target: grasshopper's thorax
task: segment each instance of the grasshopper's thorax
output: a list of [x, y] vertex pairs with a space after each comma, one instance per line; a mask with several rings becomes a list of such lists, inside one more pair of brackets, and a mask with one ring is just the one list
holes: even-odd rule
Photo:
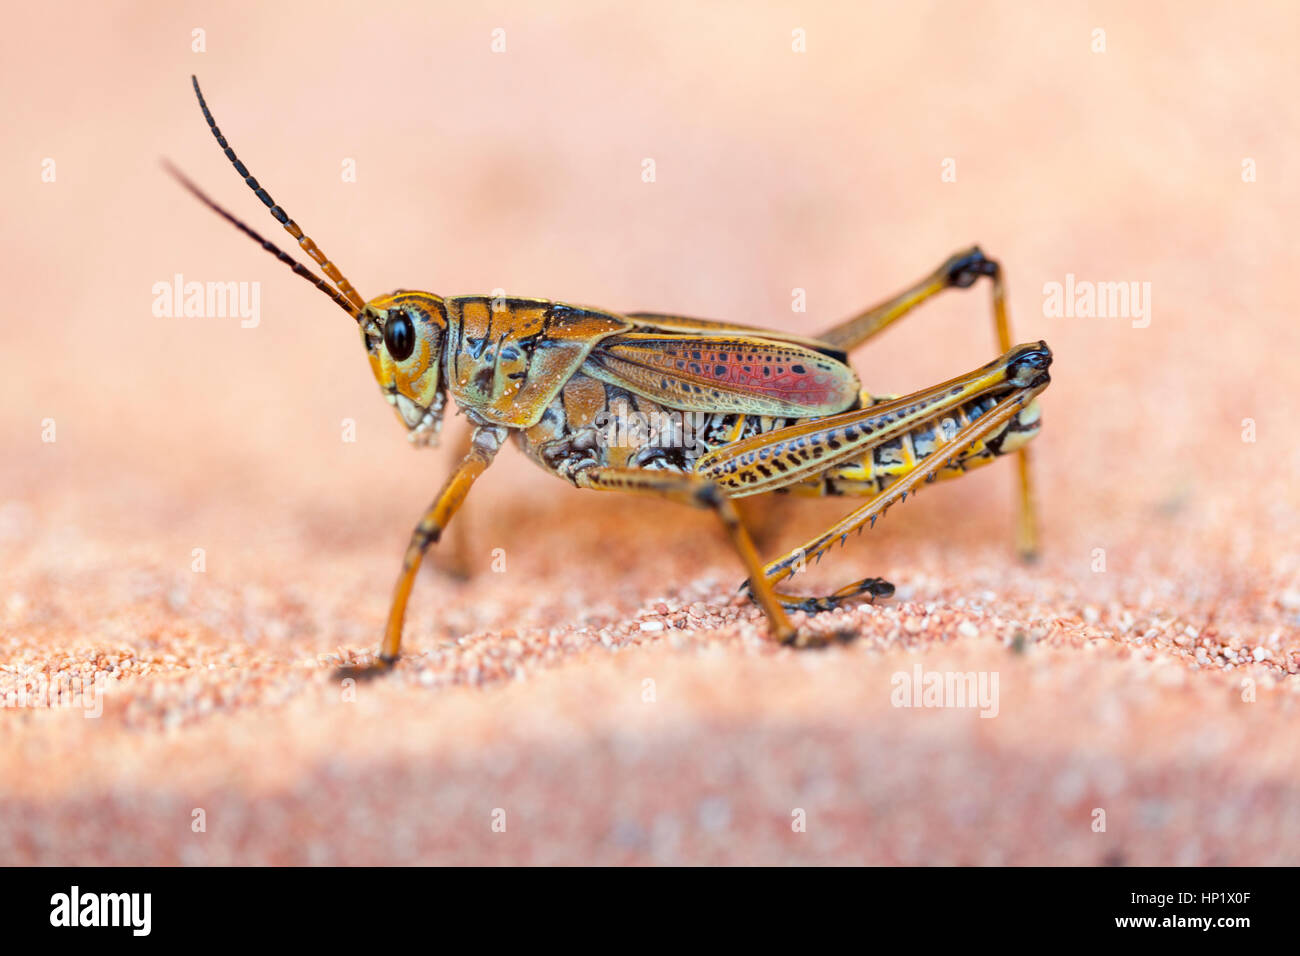
[[632, 327], [626, 318], [597, 310], [574, 307], [547, 300], [483, 296], [448, 297], [444, 302], [447, 325], [445, 364], [446, 386], [455, 400], [476, 422], [523, 429], [534, 425], [567, 382], [573, 377], [593, 348], [602, 339]]
[[446, 403], [445, 383], [442, 377], [443, 356], [448, 324], [445, 303], [439, 296], [428, 293], [403, 290], [370, 300], [365, 306], [360, 323], [363, 341], [373, 373], [385, 396], [408, 430], [408, 438], [413, 444], [436, 445]]

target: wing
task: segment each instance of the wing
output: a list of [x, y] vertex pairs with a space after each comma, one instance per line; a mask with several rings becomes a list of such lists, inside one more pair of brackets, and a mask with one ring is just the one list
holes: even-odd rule
[[721, 335], [734, 334], [797, 344], [847, 364], [847, 352], [817, 339], [784, 332], [730, 323], [667, 314], [644, 312], [623, 314], [641, 329], [659, 330], [674, 333], [695, 333], [709, 335]]
[[[612, 335], [596, 344], [583, 365], [583, 372], [608, 383], [620, 386], [667, 407], [685, 411], [715, 412], [801, 418], [832, 414], [852, 407], [859, 397], [860, 383], [851, 368], [836, 358], [785, 337], [774, 338], [765, 333], [751, 334], [717, 323], [721, 329], [732, 329], [730, 334], [714, 332], [707, 334], [636, 331]], [[641, 327], [641, 316], [628, 316]]]

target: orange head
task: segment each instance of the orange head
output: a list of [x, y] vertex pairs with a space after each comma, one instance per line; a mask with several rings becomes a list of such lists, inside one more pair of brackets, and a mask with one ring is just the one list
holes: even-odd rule
[[447, 322], [442, 298], [430, 293], [400, 290], [374, 299], [365, 305], [360, 320], [362, 338], [374, 376], [389, 403], [393, 405], [408, 431], [408, 438], [415, 444], [436, 444], [446, 402], [446, 389], [440, 373]]
[[446, 389], [440, 375], [442, 352], [447, 322], [443, 299], [430, 293], [401, 290], [365, 302], [336, 266], [271, 197], [238, 158], [215, 123], [197, 82], [192, 76], [194, 90], [208, 126], [236, 170], [283, 227], [332, 282], [332, 286], [212, 200], [170, 164], [168, 170], [199, 199], [331, 298], [358, 323], [374, 376], [407, 429], [410, 440], [418, 444], [436, 444], [446, 402]]

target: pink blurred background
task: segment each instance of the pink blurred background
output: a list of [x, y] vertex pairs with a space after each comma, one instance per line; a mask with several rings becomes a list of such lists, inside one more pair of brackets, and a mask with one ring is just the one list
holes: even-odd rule
[[[497, 289], [616, 309], [672, 311], [811, 333], [896, 291], [974, 241], [1005, 264], [1017, 340], [1047, 339], [1056, 356], [1036, 458], [1049, 551], [1022, 594], [1083, 593], [1203, 627], [1214, 622], [1245, 648], [1268, 644], [1277, 674], [1295, 673], [1298, 506], [1295, 281], [1298, 186], [1294, 4], [959, 3], [347, 4], [45, 4], [11, 9], [0, 74], [5, 92], [4, 343], [0, 358], [0, 569], [10, 589], [0, 617], [12, 654], [76, 653], [100, 640], [165, 642], [206, 622], [211, 640], [253, 641], [274, 659], [284, 626], [223, 618], [201, 587], [312, 618], [295, 653], [372, 648], [408, 530], [442, 478], [446, 453], [412, 453], [370, 377], [354, 328], [332, 304], [194, 201], [161, 171], [164, 156], [277, 244], [292, 245], [222, 158], [196, 107], [188, 76], [197, 72], [218, 123], [248, 167], [367, 297], [402, 286], [450, 294]], [[481, 547], [508, 546], [514, 575], [457, 592], [427, 575], [413, 602], [412, 650], [428, 650], [440, 628], [483, 631], [572, 620], [567, 606], [515, 607], [533, 591], [613, 604], [616, 617], [691, 580], [701, 564], [730, 591], [740, 574], [708, 518], [662, 506], [585, 498], [509, 453], [491, 469], [467, 507]], [[859, 567], [899, 578], [923, 598], [968, 573], [996, 582], [1011, 562], [1011, 469], [998, 466], [932, 492], [884, 522], [870, 544], [818, 580], [850, 581]], [[994, 357], [985, 287], [945, 295], [854, 357], [865, 384], [880, 392], [910, 392]], [[237, 319], [153, 316], [154, 283], [185, 280], [260, 282], [260, 325], [246, 330]], [[1151, 283], [1151, 323], [1044, 315], [1044, 284], [1077, 279]], [[779, 538], [793, 540], [845, 507], [812, 502]], [[190, 549], [203, 545], [209, 576], [191, 591]], [[1089, 567], [1104, 547], [1113, 573], [1102, 585]], [[791, 312], [793, 289], [806, 289], [807, 313]], [[340, 441], [343, 420], [356, 421], [356, 443]], [[44, 419], [55, 419], [57, 442], [41, 441]]]
[[[203, 125], [187, 80], [195, 71], [236, 151], [367, 297], [404, 285], [448, 293], [506, 290], [622, 309], [659, 309], [811, 331], [899, 289], [972, 240], [1006, 263], [1017, 337], [1047, 339], [1058, 355], [1040, 459], [1073, 462], [1075, 508], [1094, 508], [1134, 481], [1156, 502], [1185, 486], [1208, 496], [1240, 494], [1268, 467], [1293, 466], [1294, 387], [1255, 371], [1258, 362], [1297, 350], [1287, 270], [1294, 261], [1296, 100], [1288, 83], [1296, 13], [1291, 6], [1059, 4], [1038, 12], [1021, 4], [818, 4], [489, 5], [180, 4], [103, 7], [51, 3], [15, 10], [3, 70], [7, 96], [5, 284], [6, 482], [21, 487], [58, 455], [61, 476], [96, 461], [116, 465], [96, 482], [124, 481], [167, 461], [170, 472], [218, 470], [274, 508], [277, 499], [353, 501], [382, 474], [389, 492], [364, 518], [408, 522], [438, 470], [411, 456], [370, 380], [352, 328], [323, 298], [189, 198], [159, 170], [166, 156], [269, 237], [289, 242], [230, 169]], [[974, 366], [994, 353], [982, 289], [946, 297], [860, 354], [857, 366], [873, 389], [904, 392]], [[1081, 278], [1152, 282], [1153, 323], [1139, 331], [1123, 320], [1044, 319], [1041, 286], [1071, 272]], [[151, 286], [178, 273], [199, 281], [260, 281], [262, 324], [254, 331], [224, 319], [155, 319]], [[539, 477], [502, 487], [547, 501], [561, 491]], [[34, 441], [45, 416], [61, 425], [57, 449]], [[1256, 418], [1262, 447], [1241, 448], [1241, 418]], [[359, 421], [357, 446], [338, 441], [340, 418]], [[791, 313], [791, 289], [807, 289], [808, 313]], [[1257, 161], [1258, 182], [1242, 183], [1242, 158]], [[207, 53], [191, 53], [192, 29], [205, 29]], [[807, 30], [807, 53], [791, 52], [793, 29]], [[1089, 51], [1096, 26], [1106, 29], [1106, 53]], [[943, 159], [956, 159], [957, 182], [941, 182]], [[57, 182], [41, 182], [41, 161], [55, 159]], [[655, 159], [657, 182], [641, 182], [641, 161]], [[506, 53], [491, 53], [492, 30], [505, 29]], [[341, 181], [343, 159], [356, 159], [356, 183]]]

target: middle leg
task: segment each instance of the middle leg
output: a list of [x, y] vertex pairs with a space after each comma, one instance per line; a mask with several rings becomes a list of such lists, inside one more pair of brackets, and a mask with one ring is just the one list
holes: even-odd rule
[[773, 639], [786, 643], [791, 642], [798, 636], [763, 573], [763, 566], [747, 529], [734, 502], [723, 493], [715, 483], [694, 475], [630, 468], [591, 466], [578, 471], [572, 477], [578, 487], [600, 490], [631, 492], [650, 495], [698, 507], [710, 508], [718, 515], [751, 577], [758, 585], [749, 589], [750, 596], [766, 612]]

